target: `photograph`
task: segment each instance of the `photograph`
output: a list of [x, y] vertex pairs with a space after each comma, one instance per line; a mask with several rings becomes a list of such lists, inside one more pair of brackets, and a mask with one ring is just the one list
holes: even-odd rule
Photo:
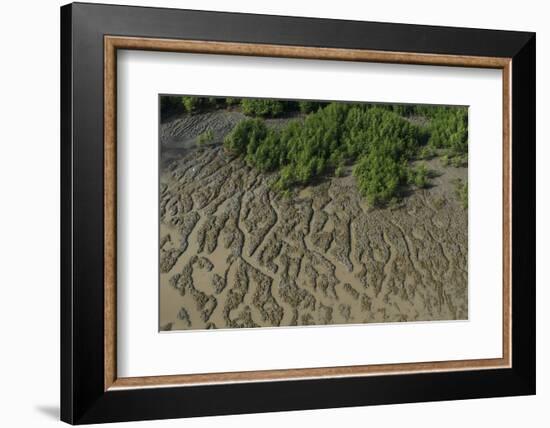
[[248, 98], [176, 94], [160, 94], [159, 101], [159, 331], [308, 326], [423, 321], [468, 320], [468, 106], [360, 102], [350, 101]]
[[[92, 1], [48, 8], [38, 1], [34, 12], [8, 22], [9, 32], [24, 39], [6, 46], [24, 53], [6, 69], [12, 115], [5, 147], [23, 152], [7, 155], [6, 191], [15, 195], [5, 213], [26, 219], [19, 228], [13, 220], [4, 222], [15, 239], [8, 249], [18, 259], [6, 289], [33, 294], [8, 298], [7, 327], [17, 320], [27, 324], [6, 330], [22, 351], [5, 353], [13, 360], [42, 351], [36, 364], [5, 363], [13, 374], [7, 385], [25, 399], [10, 408], [7, 426], [110, 423], [182, 425], [227, 423], [236, 426], [331, 426], [367, 420], [372, 423], [427, 427], [425, 414], [438, 425], [452, 414], [456, 426], [471, 426], [488, 413], [502, 428], [521, 425], [526, 415], [542, 416], [540, 381], [549, 381], [548, 370], [539, 370], [540, 323], [538, 267], [545, 254], [537, 258], [538, 245], [544, 242], [544, 203], [537, 203], [537, 173], [546, 172], [536, 117], [545, 117], [540, 84], [540, 42], [547, 50], [542, 14], [518, 5], [447, 9], [398, 0], [402, 7], [386, 3], [316, 4], [315, 13], [299, 2], [241, 3], [130, 1], [134, 6]], [[42, 274], [54, 268], [60, 290], [19, 285], [30, 265]], [[31, 98], [60, 104], [33, 114]], [[36, 339], [24, 340], [21, 331], [33, 331], [39, 318], [44, 325]], [[55, 227], [48, 226], [46, 205], [51, 198]], [[28, 394], [21, 374], [39, 381]], [[30, 117], [39, 138], [25, 139]], [[38, 38], [15, 27], [40, 28]], [[27, 71], [50, 62], [32, 79]], [[38, 255], [36, 267], [26, 256], [31, 249]], [[32, 304], [23, 317], [18, 301]], [[50, 148], [58, 133], [60, 148]], [[37, 316], [47, 309], [56, 317]], [[50, 36], [52, 49], [41, 46]]]

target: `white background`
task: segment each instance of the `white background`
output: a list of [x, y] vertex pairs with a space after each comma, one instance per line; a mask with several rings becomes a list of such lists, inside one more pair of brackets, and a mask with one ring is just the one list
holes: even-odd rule
[[[4, 2], [0, 15], [0, 30], [2, 34], [2, 65], [0, 73], [1, 136], [0, 177], [3, 204], [0, 213], [0, 250], [2, 254], [0, 273], [0, 322], [2, 337], [0, 363], [1, 425], [9, 427], [41, 427], [58, 425], [59, 386], [59, 51], [59, 1], [53, 0]], [[321, 17], [537, 31], [537, 123], [537, 172], [539, 185], [537, 189], [537, 280], [538, 396], [523, 397], [310, 411], [137, 423], [123, 426], [203, 427], [359, 426], [455, 427], [496, 426], [500, 428], [523, 426], [536, 427], [548, 425], [548, 406], [550, 402], [550, 370], [549, 366], [550, 320], [545, 302], [550, 301], [548, 286], [550, 279], [550, 228], [546, 219], [550, 218], [550, 201], [545, 183], [550, 183], [550, 169], [546, 167], [550, 153], [548, 128], [544, 127], [550, 114], [549, 104], [544, 102], [550, 95], [549, 76], [550, 29], [547, 22], [549, 14], [541, 0], [493, 1], [464, 0], [445, 5], [440, 1], [412, 1], [360, 2], [353, 0], [298, 2], [294, 0], [278, 0], [273, 2], [212, 0], [162, 1], [125, 1], [134, 4]]]
[[[502, 159], [502, 71], [498, 70], [387, 64], [351, 63], [275, 58], [259, 58], [134, 51], [123, 51], [118, 54], [118, 114], [118, 237], [118, 335], [118, 375], [122, 377], [314, 367], [320, 367], [493, 358], [502, 357], [502, 257], [486, 258], [488, 254], [502, 254], [502, 174], [501, 161], [487, 169], [485, 159]], [[192, 331], [158, 334], [158, 251], [158, 93], [273, 97], [310, 99], [462, 105], [469, 105], [469, 261], [469, 317], [467, 321], [370, 324], [289, 328]], [[215, 349], [234, 349], [221, 359]]]

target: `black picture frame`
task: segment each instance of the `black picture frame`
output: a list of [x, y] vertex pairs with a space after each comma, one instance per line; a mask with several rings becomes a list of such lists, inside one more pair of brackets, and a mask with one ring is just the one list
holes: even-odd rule
[[[73, 424], [78, 424], [339, 407], [535, 394], [535, 100], [535, 37], [534, 33], [244, 14], [75, 3], [61, 7], [61, 420]], [[502, 57], [512, 58], [512, 266], [512, 368], [443, 372], [227, 384], [104, 391], [104, 242], [104, 162], [103, 139], [104, 35], [109, 35], [358, 49], [435, 54]]]

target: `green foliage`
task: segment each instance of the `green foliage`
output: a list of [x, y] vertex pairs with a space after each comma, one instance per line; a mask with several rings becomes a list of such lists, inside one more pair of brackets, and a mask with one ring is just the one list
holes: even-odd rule
[[228, 107], [229, 106], [237, 105], [241, 103], [241, 99], [239, 98], [233, 98], [229, 97], [225, 99], [225, 102]]
[[451, 157], [449, 161], [452, 166], [457, 168], [459, 167], [463, 167], [467, 166], [468, 162], [468, 155], [469, 154], [466, 153], [462, 154], [458, 154]]
[[255, 140], [256, 144], [249, 144], [247, 148], [247, 154], [245, 158], [250, 165], [257, 167], [260, 171], [267, 172], [275, 170], [280, 167], [284, 151], [281, 146], [279, 137], [275, 131], [268, 128], [261, 141]]
[[434, 105], [414, 105], [411, 115], [420, 116], [424, 117], [430, 120], [439, 115], [442, 109], [449, 109], [449, 107], [440, 106]]
[[331, 170], [338, 176], [343, 174], [344, 163], [360, 160], [354, 171], [360, 190], [371, 204], [385, 203], [397, 195], [399, 186], [407, 183], [407, 159], [415, 156], [419, 142], [419, 132], [417, 128], [391, 111], [370, 106], [338, 103], [331, 103], [307, 116], [304, 121], [292, 121], [280, 130], [268, 129], [261, 119], [248, 119], [239, 123], [225, 140], [225, 145], [228, 150], [245, 156], [247, 163], [263, 171], [280, 171], [274, 187], [282, 192], [296, 185], [304, 185]]
[[437, 154], [437, 150], [433, 147], [428, 145], [424, 145], [419, 151], [418, 155], [418, 159], [428, 160], [433, 158], [438, 155]]
[[405, 117], [411, 116], [415, 114], [415, 110], [416, 106], [414, 105], [400, 104], [367, 104], [372, 107], [376, 107], [379, 109], [388, 111], [393, 112], [400, 116]]
[[299, 101], [298, 104], [299, 109], [301, 113], [305, 113], [306, 114], [310, 113], [315, 112], [320, 108], [326, 106], [327, 104], [322, 102], [308, 101]]
[[424, 188], [428, 186], [429, 182], [430, 172], [425, 164], [421, 164], [413, 168], [409, 169], [409, 183], [413, 184], [419, 188]]
[[186, 96], [182, 97], [182, 103], [186, 112], [190, 113], [194, 113], [198, 111], [199, 107], [202, 103], [202, 98], [198, 97], [189, 96]]
[[456, 168], [463, 167], [467, 166], [468, 162], [468, 153], [463, 154], [453, 155], [450, 151], [446, 151], [440, 158], [443, 166], [452, 166]]
[[[387, 204], [398, 196], [400, 186], [408, 183], [408, 172], [407, 161], [415, 157], [419, 149], [421, 140], [421, 134], [418, 128], [402, 118], [391, 110], [377, 107], [373, 107], [366, 109], [351, 109], [347, 116], [343, 141], [348, 159], [360, 159], [353, 171], [360, 191], [371, 205], [380, 205]], [[423, 180], [419, 175], [418, 184]], [[427, 186], [427, 174], [425, 178]]]
[[353, 173], [357, 181], [358, 188], [362, 195], [366, 198], [368, 203], [372, 205], [379, 205], [387, 203], [396, 196], [400, 184], [406, 179], [407, 173], [406, 163], [402, 160], [397, 160], [383, 152], [379, 152], [377, 148], [370, 151], [365, 155], [360, 158], [354, 169]]
[[288, 165], [281, 169], [278, 180], [275, 183], [275, 188], [288, 194], [288, 190], [294, 182], [294, 174], [291, 167]]
[[243, 99], [241, 102], [241, 107], [244, 114], [248, 116], [257, 117], [276, 117], [281, 115], [285, 110], [285, 102], [276, 100], [264, 99]]
[[460, 202], [464, 209], [468, 209], [468, 182], [460, 179], [455, 180], [455, 192]]
[[213, 131], [209, 129], [198, 136], [197, 143], [199, 145], [204, 145], [209, 143], [213, 141], [214, 139], [214, 135]]
[[429, 126], [430, 134], [428, 144], [432, 147], [446, 149], [450, 157], [467, 154], [468, 152], [468, 113], [467, 108], [451, 108], [441, 107], [431, 114], [431, 121]]
[[415, 154], [420, 143], [420, 132], [418, 128], [389, 110], [376, 107], [366, 109], [354, 107], [350, 109], [343, 127], [346, 131], [343, 140], [347, 157], [353, 159], [368, 151], [372, 147], [383, 146], [383, 151], [394, 158], [405, 157], [410, 158]]
[[[243, 156], [248, 164], [266, 172], [278, 171], [273, 187], [282, 193], [289, 195], [292, 186], [308, 184], [329, 172], [341, 177], [344, 173], [344, 164], [354, 164], [353, 173], [360, 191], [371, 205], [389, 204], [398, 197], [402, 186], [410, 184], [422, 189], [429, 184], [430, 172], [424, 163], [412, 169], [409, 165], [413, 159], [428, 159], [437, 155], [440, 147], [447, 155], [447, 163], [467, 159], [467, 112], [464, 108], [457, 112], [445, 107], [419, 106], [431, 120], [429, 133], [406, 120], [403, 116], [417, 113], [415, 106], [380, 106], [369, 104], [330, 103], [326, 104], [302, 101], [295, 104], [269, 100], [245, 100], [241, 104], [243, 111], [250, 116], [272, 117], [297, 107], [304, 112], [309, 112], [303, 121], [294, 120], [279, 128], [268, 128], [262, 119], [256, 118], [242, 120], [225, 139], [224, 144], [229, 151]], [[430, 143], [425, 144], [429, 136]]]
[[225, 102], [224, 98], [211, 97], [185, 96], [184, 97], [180, 97], [180, 101], [184, 108], [185, 112], [193, 114], [206, 110], [219, 108], [224, 106]]
[[401, 116], [408, 117], [406, 116], [411, 116], [415, 114], [415, 105], [401, 104], [395, 104], [391, 105], [393, 112]]
[[230, 151], [236, 154], [245, 155], [249, 152], [248, 146], [257, 147], [267, 134], [267, 128], [264, 122], [259, 119], [249, 119], [241, 121], [237, 124], [230, 134], [227, 135], [224, 141], [224, 146]]
[[280, 131], [281, 145], [284, 151], [283, 161], [289, 166], [282, 174], [278, 186], [284, 188], [294, 184], [305, 184], [324, 173], [330, 168], [334, 168], [341, 164], [343, 159], [343, 153], [339, 153], [341, 149], [341, 138], [343, 130], [343, 125], [349, 106], [342, 104], [332, 103], [314, 113], [308, 115], [303, 122], [293, 121]]

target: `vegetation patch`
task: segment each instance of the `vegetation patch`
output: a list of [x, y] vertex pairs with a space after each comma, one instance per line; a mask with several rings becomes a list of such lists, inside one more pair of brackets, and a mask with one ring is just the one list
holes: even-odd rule
[[212, 130], [208, 129], [208, 130], [199, 135], [197, 140], [197, 144], [200, 145], [204, 145], [210, 143], [214, 140], [214, 133]]
[[460, 202], [464, 209], [468, 209], [468, 182], [460, 179], [456, 179], [458, 180], [455, 180], [455, 193]]
[[242, 112], [248, 116], [259, 117], [276, 117], [281, 115], [285, 110], [287, 106], [285, 101], [272, 100], [268, 99], [242, 99], [241, 104]]
[[[179, 108], [190, 114], [212, 109], [225, 108], [238, 109], [249, 117], [239, 122], [225, 138], [224, 145], [228, 151], [243, 157], [248, 164], [263, 172], [276, 172], [273, 188], [288, 195], [294, 187], [309, 184], [327, 175], [342, 176], [351, 165], [360, 192], [371, 205], [383, 205], [399, 197], [404, 187], [412, 185], [422, 189], [429, 185], [430, 173], [424, 164], [412, 167], [413, 161], [440, 157], [443, 164], [456, 167], [467, 166], [468, 156], [468, 112], [466, 107], [460, 107], [370, 104], [366, 103], [332, 103], [312, 101], [285, 101], [281, 100], [199, 97], [161, 97], [161, 115]], [[297, 118], [276, 129], [267, 125], [265, 120], [283, 116]], [[208, 131], [198, 137], [198, 144], [207, 144], [215, 138]]]
[[425, 166], [412, 170], [408, 163], [416, 158], [427, 139], [424, 132], [392, 110], [367, 104], [330, 103], [324, 107], [320, 105], [316, 111], [307, 115], [304, 121], [295, 120], [278, 130], [268, 128], [261, 119], [246, 119], [239, 123], [225, 139], [225, 147], [233, 153], [244, 156], [248, 164], [264, 172], [278, 171], [274, 187], [286, 193], [294, 186], [308, 184], [326, 174], [342, 175], [346, 164], [354, 165], [353, 172], [362, 195], [373, 205], [385, 204], [399, 195], [400, 187], [411, 183], [419, 187], [427, 187], [429, 175]]

